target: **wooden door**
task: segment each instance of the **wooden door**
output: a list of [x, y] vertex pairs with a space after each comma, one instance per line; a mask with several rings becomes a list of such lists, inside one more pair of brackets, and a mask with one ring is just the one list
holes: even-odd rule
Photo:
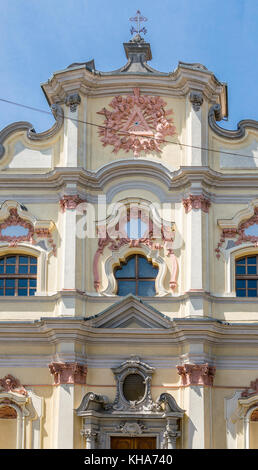
[[154, 437], [127, 437], [121, 436], [123, 437], [111, 437], [111, 449], [156, 449], [156, 438]]

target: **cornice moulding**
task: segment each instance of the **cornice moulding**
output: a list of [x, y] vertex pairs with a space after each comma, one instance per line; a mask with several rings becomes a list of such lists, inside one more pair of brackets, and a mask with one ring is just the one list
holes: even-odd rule
[[93, 73], [88, 71], [84, 65], [66, 69], [62, 71], [55, 72], [47, 82], [41, 84], [41, 86], [49, 102], [49, 103], [62, 102], [68, 92], [79, 92], [86, 95], [93, 96], [100, 96], [118, 93], [125, 93], [130, 91], [136, 85], [142, 87], [141, 91], [155, 93], [155, 89], [160, 94], [169, 94], [172, 96], [186, 96], [193, 87], [196, 90], [202, 91], [207, 100], [213, 103], [220, 102], [223, 109], [226, 109], [225, 96], [225, 84], [219, 82], [212, 72], [199, 68], [180, 64], [175, 71], [167, 74], [151, 73], [152, 74], [140, 73]]
[[73, 341], [85, 343], [85, 341], [100, 343], [104, 341], [109, 342], [123, 342], [125, 338], [133, 342], [150, 341], [156, 343], [165, 342], [168, 344], [173, 344], [188, 343], [192, 341], [201, 341], [223, 345], [224, 344], [236, 344], [245, 346], [249, 344], [257, 348], [258, 330], [258, 324], [254, 323], [242, 324], [244, 323], [233, 324], [227, 324], [211, 319], [172, 319], [170, 327], [166, 328], [135, 329], [117, 328], [95, 328], [88, 324], [87, 319], [80, 317], [76, 318], [56, 317], [51, 318], [43, 318], [39, 321], [15, 322], [11, 321], [7, 322], [0, 322], [1, 328], [0, 340], [12, 343], [16, 341], [25, 342], [29, 340], [34, 344], [45, 343], [57, 344], [60, 341]]
[[[9, 368], [11, 367], [28, 368], [26, 367], [39, 368], [48, 367], [49, 363], [54, 361], [71, 362], [78, 362], [91, 368], [106, 368], [117, 367], [124, 359], [124, 355], [104, 355], [96, 355], [84, 356], [76, 353], [74, 354], [67, 354], [54, 355], [48, 354], [37, 356], [26, 356], [8, 355], [7, 359], [5, 355], [0, 355], [0, 366]], [[205, 354], [199, 355], [198, 358], [194, 356], [191, 356], [191, 361], [188, 357], [182, 358], [179, 351], [177, 355], [173, 355], [168, 358], [165, 356], [146, 356], [142, 357], [143, 362], [147, 362], [149, 365], [158, 369], [171, 369], [176, 367], [181, 360], [182, 363], [195, 362], [208, 362], [212, 365], [216, 365], [217, 370], [229, 369], [240, 370], [244, 369], [249, 370], [257, 370], [258, 360], [256, 356], [235, 356], [225, 355], [216, 357]]]
[[173, 190], [182, 188], [197, 182], [201, 185], [206, 185], [208, 189], [215, 188], [235, 189], [239, 190], [239, 188], [248, 189], [252, 188], [257, 190], [258, 178], [258, 173], [232, 174], [228, 174], [215, 171], [208, 167], [193, 167], [181, 166], [178, 170], [172, 171], [162, 164], [151, 161], [139, 160], [121, 160], [109, 163], [95, 172], [79, 167], [70, 168], [64, 167], [55, 167], [55, 169], [43, 174], [18, 174], [4, 173], [0, 172], [0, 189], [24, 189], [24, 187], [31, 189], [44, 190], [50, 189], [55, 190], [61, 190], [66, 185], [71, 183], [76, 184], [88, 190], [100, 191], [105, 189], [105, 186], [118, 178], [135, 178], [136, 175], [157, 179], [162, 183], [166, 185], [168, 190]]

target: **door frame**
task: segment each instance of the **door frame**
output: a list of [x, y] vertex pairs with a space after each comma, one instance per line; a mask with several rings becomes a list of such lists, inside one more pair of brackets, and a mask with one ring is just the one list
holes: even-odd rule
[[[151, 438], [155, 439], [156, 443], [155, 445], [155, 449], [157, 449], [159, 448], [157, 444], [158, 436], [159, 435], [150, 435], [146, 434], [142, 435], [135, 435], [127, 434], [123, 433], [123, 434], [110, 435], [109, 438], [109, 447], [111, 450], [111, 440], [113, 437], [116, 438], [125, 438], [134, 439], [141, 438], [139, 439]], [[134, 448], [133, 450], [135, 450]]]
[[108, 448], [111, 449], [111, 438], [113, 437], [122, 438], [120, 437], [129, 438], [149, 438], [149, 437], [157, 439], [156, 440], [156, 445], [155, 449], [160, 449], [160, 438], [159, 434], [149, 433], [140, 434], [114, 433], [109, 433], [107, 437], [108, 444]]

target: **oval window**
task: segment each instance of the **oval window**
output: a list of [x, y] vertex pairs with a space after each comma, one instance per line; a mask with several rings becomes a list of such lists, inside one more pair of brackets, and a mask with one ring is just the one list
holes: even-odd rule
[[144, 379], [141, 375], [137, 374], [129, 374], [125, 379], [123, 385], [123, 392], [124, 396], [127, 401], [139, 401], [143, 399], [145, 392], [145, 386]]

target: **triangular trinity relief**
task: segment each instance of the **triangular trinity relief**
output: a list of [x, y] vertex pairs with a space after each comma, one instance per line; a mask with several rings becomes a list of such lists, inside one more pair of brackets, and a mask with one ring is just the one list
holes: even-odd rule
[[154, 135], [153, 131], [151, 130], [144, 117], [140, 109], [136, 106], [135, 106], [129, 118], [122, 128], [121, 127], [121, 132], [126, 131], [124, 132], [128, 132], [131, 134], [136, 134], [152, 136]]
[[109, 145], [113, 146], [113, 152], [116, 153], [120, 150], [127, 152], [132, 151], [135, 157], [139, 157], [140, 153], [151, 153], [149, 152], [161, 153], [161, 147], [166, 144], [165, 136], [172, 136], [176, 134], [176, 129], [170, 116], [174, 111], [165, 109], [167, 103], [159, 96], [140, 95], [140, 88], [134, 88], [133, 93], [124, 97], [119, 95], [114, 97], [110, 103], [111, 111], [105, 108], [96, 113], [105, 116], [105, 122], [99, 128], [99, 134], [103, 146]]

